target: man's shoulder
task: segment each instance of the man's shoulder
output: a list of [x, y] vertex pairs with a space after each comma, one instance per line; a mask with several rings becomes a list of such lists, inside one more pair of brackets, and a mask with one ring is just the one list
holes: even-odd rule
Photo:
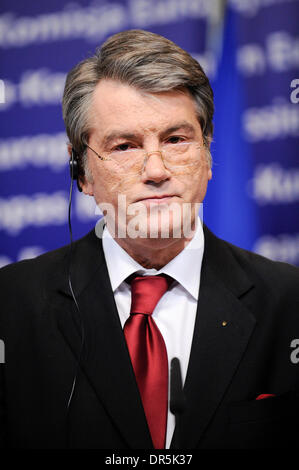
[[245, 249], [239, 247], [228, 242], [225, 242], [228, 248], [232, 253], [240, 264], [242, 266], [253, 273], [263, 275], [267, 275], [269, 280], [274, 280], [278, 279], [282, 282], [293, 279], [294, 280], [299, 281], [299, 268], [296, 266], [282, 261], [272, 260], [261, 255]]
[[284, 262], [272, 260], [261, 255], [237, 246], [214, 235], [209, 229], [205, 228], [206, 239], [207, 243], [207, 249], [213, 252], [212, 256], [215, 263], [218, 261], [219, 270], [228, 277], [232, 274], [231, 270], [238, 267], [252, 280], [261, 285], [266, 284], [275, 287], [292, 286], [298, 289], [299, 277], [299, 268], [293, 265]]
[[61, 272], [62, 270], [67, 269], [68, 264], [71, 254], [71, 250], [74, 252], [79, 248], [89, 245], [95, 237], [94, 230], [77, 240], [73, 241], [72, 248], [70, 243], [54, 250], [49, 251], [35, 258], [24, 260], [6, 265], [0, 269], [0, 282], [3, 288], [4, 285], [11, 282], [15, 285], [17, 281], [28, 283], [31, 281], [38, 283], [46, 276], [57, 271]]
[[[13, 330], [16, 321], [23, 325], [26, 329], [27, 321], [31, 322], [33, 318], [38, 318], [41, 313], [62, 299], [60, 295], [68, 292], [68, 280], [71, 272], [72, 278], [73, 286], [77, 288], [76, 278], [77, 274], [83, 271], [86, 275], [86, 269], [91, 269], [96, 260], [96, 253], [99, 253], [99, 242], [94, 230], [73, 243], [41, 255], [33, 259], [25, 260], [5, 266], [0, 271], [0, 302], [2, 306], [0, 316], [1, 328], [8, 328], [10, 324]], [[88, 267], [84, 269], [85, 260], [88, 260]], [[75, 269], [73, 263], [75, 263]]]

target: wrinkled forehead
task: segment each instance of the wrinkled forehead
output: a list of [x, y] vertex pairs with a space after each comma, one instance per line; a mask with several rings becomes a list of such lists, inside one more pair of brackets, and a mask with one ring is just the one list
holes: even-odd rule
[[178, 122], [184, 122], [196, 128], [200, 131], [195, 101], [187, 91], [183, 90], [175, 90], [153, 93], [137, 89], [129, 85], [110, 80], [102, 80], [97, 86], [94, 92], [90, 108], [89, 121], [91, 131], [100, 134], [111, 132], [115, 129], [122, 129], [133, 133], [137, 130], [147, 132], [157, 132], [161, 130], [161, 127], [167, 127], [176, 126]]

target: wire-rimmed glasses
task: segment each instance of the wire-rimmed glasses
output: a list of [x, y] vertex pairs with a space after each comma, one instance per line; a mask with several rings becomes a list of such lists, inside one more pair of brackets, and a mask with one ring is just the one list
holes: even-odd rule
[[117, 167], [126, 173], [140, 174], [144, 171], [147, 161], [151, 155], [159, 155], [163, 163], [165, 168], [172, 172], [185, 172], [191, 169], [200, 162], [201, 151], [204, 147], [204, 145], [194, 141], [161, 144], [160, 149], [148, 152], [146, 152], [141, 148], [132, 148], [121, 150], [119, 145], [118, 149], [106, 154], [100, 155], [91, 147], [85, 143], [86, 147], [96, 154], [98, 158], [104, 161], [109, 161], [115, 163]]

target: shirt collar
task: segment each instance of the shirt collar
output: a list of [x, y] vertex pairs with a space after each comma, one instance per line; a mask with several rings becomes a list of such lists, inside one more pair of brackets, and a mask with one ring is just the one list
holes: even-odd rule
[[[197, 228], [192, 239], [184, 249], [174, 258], [160, 270], [152, 269], [147, 269], [142, 266], [129, 255], [115, 240], [111, 235], [105, 225], [103, 233], [103, 248], [113, 293], [127, 277], [135, 273], [143, 275], [155, 275], [164, 273], [169, 275], [179, 283], [197, 300], [198, 296], [201, 269], [204, 247], [204, 238], [202, 224], [199, 218]], [[197, 262], [193, 262], [196, 258]]]

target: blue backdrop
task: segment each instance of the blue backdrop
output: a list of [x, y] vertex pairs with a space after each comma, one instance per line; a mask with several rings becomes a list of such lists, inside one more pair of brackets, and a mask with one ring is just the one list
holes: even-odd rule
[[[63, 0], [41, 1], [2, 0], [0, 8], [0, 192], [0, 266], [30, 257], [68, 243], [67, 214], [69, 182], [67, 150], [61, 108], [61, 99], [66, 73], [77, 63], [91, 54], [109, 35], [125, 29], [142, 28], [164, 35], [179, 44], [201, 62], [215, 91], [215, 131], [212, 153], [214, 161], [213, 176], [204, 205], [204, 221], [219, 236], [242, 247], [270, 257], [299, 265], [299, 171], [298, 150], [299, 128], [299, 0], [233, 0], [226, 2], [215, 0], [83, 0], [72, 2]], [[75, 239], [93, 228], [98, 216], [91, 198], [74, 192], [73, 225]]]

